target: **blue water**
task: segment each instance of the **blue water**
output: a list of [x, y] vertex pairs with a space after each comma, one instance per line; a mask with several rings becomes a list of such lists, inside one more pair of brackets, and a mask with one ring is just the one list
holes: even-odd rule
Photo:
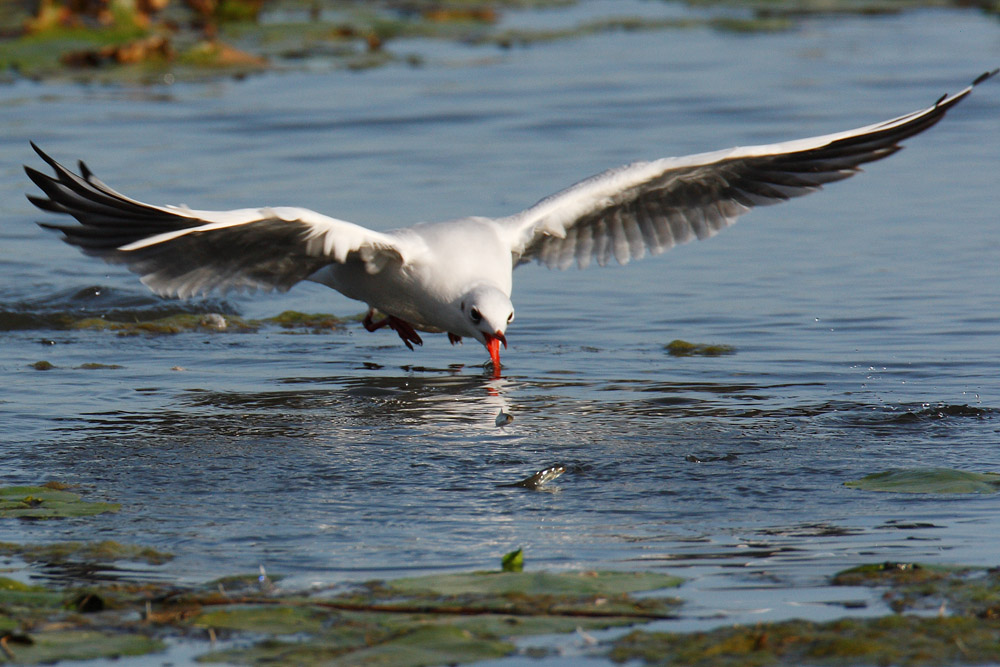
[[[502, 553], [523, 546], [529, 568], [653, 568], [690, 578], [679, 593], [690, 602], [677, 628], [798, 616], [817, 618], [884, 611], [874, 597], [866, 610], [844, 609], [837, 601], [871, 594], [819, 589], [828, 574], [854, 564], [889, 559], [997, 565], [1000, 542], [997, 496], [878, 495], [844, 488], [843, 482], [894, 467], [941, 467], [1000, 472], [1000, 84], [992, 80], [907, 150], [811, 197], [753, 212], [720, 235], [626, 267], [555, 272], [529, 265], [515, 272], [516, 313], [500, 379], [490, 377], [481, 345], [451, 346], [439, 335], [412, 353], [390, 332], [367, 333], [356, 323], [333, 333], [292, 335], [281, 330], [129, 337], [54, 328], [54, 314], [124, 313], [137, 319], [179, 308], [263, 318], [288, 309], [354, 315], [365, 308], [315, 284], [281, 295], [233, 296], [178, 305], [151, 297], [127, 271], [85, 258], [36, 226], [21, 163], [39, 165], [28, 139], [68, 164], [82, 157], [103, 181], [139, 199], [211, 209], [290, 203], [381, 229], [466, 215], [507, 215], [588, 175], [625, 162], [839, 131], [921, 108], [1000, 63], [1000, 25], [977, 11], [921, 10], [895, 16], [807, 18], [787, 33], [737, 35], [703, 29], [606, 33], [509, 49], [417, 41], [390, 45], [425, 62], [354, 72], [322, 67], [229, 80], [127, 87], [20, 81], [0, 86], [0, 316], [0, 456], [0, 484], [63, 481], [80, 485], [89, 497], [122, 502], [122, 512], [83, 521], [0, 523], [1, 541], [114, 539], [162, 548], [177, 554], [157, 575], [189, 582], [265, 567], [297, 585], [496, 566]], [[510, 23], [575, 21], [602, 14], [684, 15], [675, 4], [587, 3], [567, 12], [513, 13]], [[662, 347], [675, 338], [735, 347], [732, 356], [675, 358]], [[568, 468], [549, 493], [502, 487], [555, 462]], [[501, 407], [515, 418], [502, 430], [493, 421]], [[80, 370], [83, 363], [118, 364], [120, 369]], [[44, 373], [28, 366], [43, 358], [57, 367]]]

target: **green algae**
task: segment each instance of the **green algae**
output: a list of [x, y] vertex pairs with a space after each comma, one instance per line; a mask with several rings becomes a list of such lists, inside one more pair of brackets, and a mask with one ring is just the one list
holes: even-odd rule
[[[510, 637], [614, 627], [649, 619], [671, 617], [678, 602], [673, 600], [631, 598], [630, 592], [676, 586], [680, 579], [659, 573], [573, 572], [557, 573], [485, 572], [423, 577], [369, 583], [351, 593], [330, 598], [249, 599], [204, 612], [191, 620], [191, 625], [227, 632], [245, 632], [270, 635], [256, 644], [209, 653], [199, 659], [208, 662], [356, 665], [417, 665], [458, 664], [502, 657], [514, 650]], [[280, 638], [286, 634], [300, 638], [293, 642]]]
[[119, 504], [83, 500], [78, 494], [63, 490], [46, 487], [32, 487], [21, 486], [0, 488], [0, 518], [41, 519], [54, 519], [91, 516], [120, 510]]
[[109, 320], [102, 318], [85, 318], [70, 323], [68, 328], [74, 329], [105, 330], [117, 332], [119, 336], [130, 336], [146, 334], [153, 335], [165, 335], [196, 331], [224, 331], [234, 333], [256, 332], [258, 324], [232, 315], [223, 316], [216, 314], [181, 313], [152, 320], [127, 322]]
[[29, 563], [43, 563], [48, 564], [78, 561], [93, 563], [107, 563], [117, 561], [125, 561], [142, 562], [153, 565], [162, 564], [172, 559], [172, 554], [147, 547], [125, 544], [110, 540], [89, 542], [60, 542], [45, 544], [23, 544], [0, 542], [0, 554], [7, 556], [16, 556]]
[[746, 627], [739, 626], [686, 634], [635, 631], [616, 641], [608, 657], [617, 662], [641, 660], [650, 665], [669, 665], [679, 667], [751, 667], [815, 665], [872, 665], [935, 666], [947, 664], [979, 664], [1000, 660], [1000, 623], [961, 617], [933, 618], [895, 615], [869, 619], [843, 619], [822, 623], [797, 620]]
[[[884, 589], [882, 598], [897, 614], [874, 618], [848, 618], [822, 623], [795, 620], [746, 626], [733, 626], [697, 633], [656, 633], [637, 630], [617, 640], [608, 657], [616, 661], [641, 660], [648, 664], [684, 667], [788, 666], [797, 665], [886, 665], [925, 666], [992, 663], [1000, 660], [1000, 569], [885, 562], [859, 565], [832, 576], [831, 585], [862, 586]], [[936, 612], [936, 616], [917, 616], [905, 612]]]
[[734, 354], [736, 350], [732, 347], [727, 345], [711, 344], [701, 344], [693, 343], [679, 339], [675, 339], [663, 347], [672, 356], [678, 357], [701, 356], [721, 356]]
[[902, 469], [870, 474], [858, 480], [845, 482], [843, 486], [866, 491], [902, 493], [967, 494], [991, 494], [1000, 490], [1000, 473], [981, 473], [943, 468], [930, 468], [928, 469]]
[[[260, 589], [262, 575], [243, 575], [188, 588], [155, 584], [51, 589], [0, 578], [0, 628], [11, 629], [26, 623], [36, 629], [24, 635], [24, 663], [42, 662], [28, 651], [34, 646], [72, 646], [72, 632], [105, 648], [101, 656], [125, 655], [132, 644], [145, 651], [161, 650], [163, 637], [180, 634], [192, 639], [205, 638], [199, 661], [250, 664], [349, 665], [408, 665], [465, 664], [510, 655], [515, 637], [623, 626], [670, 615], [676, 601], [656, 607], [651, 598], [635, 599], [629, 593], [678, 585], [678, 578], [655, 572], [478, 572], [368, 582], [334, 595]], [[900, 611], [938, 610], [938, 616], [895, 614], [877, 618], [847, 618], [823, 623], [795, 620], [691, 633], [633, 631], [608, 645], [608, 656], [615, 661], [641, 660], [648, 664], [722, 667], [780, 665], [905, 665], [978, 664], [1000, 660], [1000, 570], [901, 563], [874, 563], [848, 569], [831, 578], [831, 584], [885, 588], [886, 600]], [[92, 657], [86, 641], [44, 660]], [[211, 641], [218, 636], [230, 642], [218, 650]], [[7, 600], [4, 595], [26, 596], [20, 601]], [[22, 661], [19, 644], [10, 645]]]
[[1000, 619], [1000, 570], [993, 568], [958, 566], [944, 566], [915, 563], [901, 563], [888, 562], [861, 565], [838, 573], [830, 581], [835, 585], [848, 585], [884, 588], [883, 600], [896, 612], [935, 610], [951, 614], [986, 619]]
[[46, 371], [55, 368], [55, 367], [50, 361], [41, 360], [28, 365], [30, 367], [40, 371]]
[[[74, 330], [112, 331], [121, 336], [154, 335], [171, 335], [194, 332], [227, 333], [254, 333], [265, 327], [277, 326], [286, 331], [299, 331], [305, 333], [327, 333], [342, 328], [347, 320], [328, 313], [303, 313], [295, 311], [285, 311], [276, 316], [259, 320], [242, 318], [234, 315], [223, 315], [216, 313], [180, 313], [150, 320], [117, 321], [99, 317], [89, 317], [65, 322], [63, 327]], [[92, 365], [84, 365], [88, 368], [99, 367]]]
[[267, 324], [280, 326], [285, 329], [306, 329], [318, 332], [342, 328], [345, 323], [344, 319], [331, 314], [323, 313], [304, 313], [290, 310], [273, 317], [267, 318], [261, 321]]

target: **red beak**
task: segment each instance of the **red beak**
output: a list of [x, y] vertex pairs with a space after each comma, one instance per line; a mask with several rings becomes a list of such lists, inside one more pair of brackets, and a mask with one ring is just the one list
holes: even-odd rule
[[499, 330], [493, 334], [485, 333], [486, 342], [486, 346], [495, 369], [497, 372], [500, 368], [499, 344], [502, 343], [505, 349], [507, 348], [506, 336]]

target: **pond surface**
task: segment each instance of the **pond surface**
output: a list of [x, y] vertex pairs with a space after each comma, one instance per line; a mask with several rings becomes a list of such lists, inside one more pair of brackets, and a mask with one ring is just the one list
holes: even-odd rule
[[[104, 182], [139, 199], [211, 209], [290, 203], [381, 229], [467, 215], [506, 215], [591, 174], [630, 161], [844, 130], [921, 108], [1000, 63], [1000, 24], [972, 10], [920, 10], [892, 17], [810, 17], [785, 33], [740, 35], [703, 29], [603, 33], [505, 50], [431, 41], [396, 44], [425, 62], [358, 72], [323, 69], [141, 88], [22, 82], [0, 86], [0, 369], [0, 454], [3, 485], [59, 480], [124, 506], [118, 515], [43, 523], [0, 522], [0, 542], [113, 539], [172, 551], [177, 558], [157, 571], [174, 580], [199, 581], [265, 566], [301, 585], [498, 566], [501, 554], [522, 546], [528, 568], [653, 568], [688, 577], [681, 629], [791, 617], [825, 618], [886, 611], [868, 591], [820, 589], [829, 573], [855, 564], [884, 560], [999, 564], [1000, 496], [881, 494], [848, 489], [843, 482], [892, 468], [952, 467], [983, 472], [1000, 470], [1000, 87], [992, 80], [908, 149], [817, 195], [751, 213], [718, 237], [628, 266], [558, 272], [527, 265], [515, 274], [516, 315], [499, 380], [482, 366], [487, 354], [477, 343], [454, 347], [438, 335], [412, 353], [390, 332], [366, 333], [356, 321], [332, 332], [189, 333], [122, 337], [108, 331], [58, 329], [58, 318], [110, 314], [143, 320], [179, 310], [267, 317], [288, 309], [353, 316], [365, 308], [319, 285], [301, 284], [287, 294], [238, 296], [176, 304], [151, 297], [130, 273], [85, 257], [36, 226], [21, 163], [39, 166], [29, 139], [69, 165], [82, 157]], [[553, 22], [603, 14], [684, 15], [675, 4], [585, 3], [570, 12], [517, 13], [509, 22]], [[674, 358], [663, 347], [674, 339], [733, 346], [735, 355]], [[505, 486], [557, 462], [568, 470], [546, 493]], [[494, 422], [501, 407], [515, 418], [501, 430]], [[46, 372], [28, 366], [41, 359], [56, 367]]]

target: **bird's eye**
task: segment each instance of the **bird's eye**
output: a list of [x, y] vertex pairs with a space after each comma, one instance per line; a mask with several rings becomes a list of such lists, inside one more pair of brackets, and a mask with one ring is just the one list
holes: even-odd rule
[[470, 314], [472, 320], [476, 325], [482, 320], [482, 316], [480, 311], [476, 308], [472, 308]]
[[514, 316], [513, 312], [511, 312], [508, 317], [507, 320], [508, 323], [512, 322], [513, 318], [514, 320]]

